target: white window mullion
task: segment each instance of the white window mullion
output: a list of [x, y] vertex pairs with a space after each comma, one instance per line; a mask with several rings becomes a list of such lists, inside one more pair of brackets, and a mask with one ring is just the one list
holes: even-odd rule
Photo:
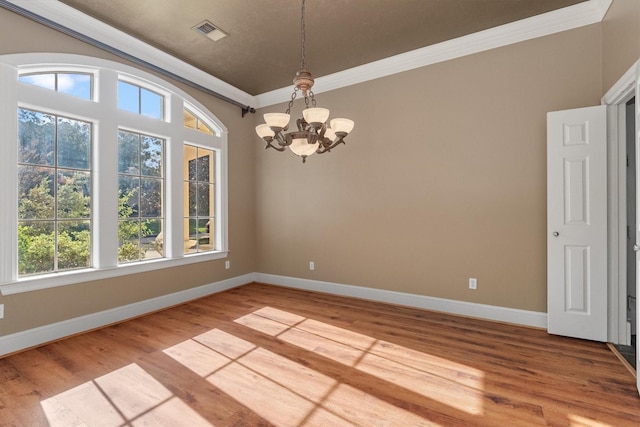
[[181, 98], [174, 96], [168, 97], [169, 107], [168, 112], [172, 118], [170, 135], [167, 139], [165, 151], [166, 158], [165, 167], [165, 201], [164, 205], [165, 219], [165, 228], [164, 236], [165, 258], [180, 258], [184, 257], [183, 218], [184, 195], [183, 186], [183, 142], [184, 128], [181, 118], [181, 113], [183, 109], [183, 102]]
[[0, 179], [0, 200], [2, 200], [2, 207], [0, 211], [0, 225], [3, 231], [0, 241], [0, 283], [7, 283], [17, 280], [17, 232], [16, 225], [18, 221], [18, 199], [17, 160], [18, 156], [17, 113], [17, 92], [16, 88], [17, 70], [13, 67], [0, 63], [0, 115], [0, 129], [4, 130], [0, 134], [0, 171], [2, 171], [2, 179]]
[[92, 245], [93, 257], [93, 266], [100, 269], [117, 266], [118, 236], [118, 184], [117, 180], [118, 150], [118, 124], [116, 116], [113, 112], [117, 109], [117, 93], [114, 89], [117, 85], [118, 76], [116, 72], [102, 69], [98, 74], [96, 79], [98, 104], [103, 112], [99, 121], [95, 122], [94, 136], [93, 181], [93, 228], [94, 232]]
[[228, 179], [227, 136], [226, 132], [222, 135], [221, 148], [217, 150], [217, 156], [219, 156], [219, 160], [216, 177], [216, 204], [217, 208], [215, 213], [216, 217], [216, 247], [220, 248], [224, 248], [225, 252], [229, 250], [228, 233], [228, 190], [227, 183]]

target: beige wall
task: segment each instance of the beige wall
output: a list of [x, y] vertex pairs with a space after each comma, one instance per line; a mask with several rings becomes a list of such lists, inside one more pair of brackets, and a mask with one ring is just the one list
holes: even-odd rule
[[[224, 270], [224, 260], [212, 261], [147, 273], [67, 286], [4, 297], [0, 296], [0, 304], [5, 304], [5, 318], [0, 321], [0, 336], [6, 335], [36, 327], [202, 285], [256, 271], [255, 232], [255, 149], [251, 142], [255, 142], [251, 118], [242, 118], [240, 109], [182, 84], [168, 80], [190, 94], [213, 112], [229, 129], [228, 145], [229, 167], [229, 228], [232, 269]], [[30, 52], [49, 52], [76, 53], [125, 62], [107, 53], [40, 25], [0, 8], [0, 54]]]
[[603, 42], [603, 91], [606, 92], [640, 57], [640, 0], [615, 0], [607, 12], [602, 24]]
[[[310, 157], [304, 165], [292, 155], [258, 149], [258, 246], [261, 272], [546, 312], [546, 112], [598, 104], [601, 94], [600, 25], [594, 25], [395, 75], [317, 96], [318, 106], [331, 108], [333, 118], [344, 114], [357, 123], [346, 144], [326, 155]], [[478, 278], [478, 291], [467, 290], [469, 277]], [[308, 55], [308, 66], [313, 70], [314, 52]], [[308, 271], [308, 261], [315, 261], [315, 271]], [[283, 110], [282, 105], [268, 110]]]
[[[638, 0], [616, 0], [603, 23], [537, 39], [318, 95], [318, 105], [332, 109], [332, 117], [343, 115], [356, 120], [356, 127], [346, 144], [328, 155], [311, 157], [305, 165], [292, 155], [263, 150], [252, 128], [261, 121], [261, 114], [242, 119], [239, 109], [180, 83], [172, 82], [204, 104], [229, 127], [229, 221], [232, 270], [224, 270], [222, 260], [0, 298], [5, 307], [5, 319], [0, 321], [0, 336], [256, 271], [546, 312], [546, 111], [598, 104], [601, 95], [640, 57], [638, 30], [640, 15]], [[0, 8], [0, 53], [43, 52], [78, 53], [124, 62], [102, 51]], [[468, 277], [478, 277], [479, 289], [474, 292], [467, 290]], [[309, 52], [308, 63], [313, 71], [314, 52]], [[316, 271], [308, 271], [308, 261], [316, 262]], [[265, 110], [282, 111], [282, 105]]]

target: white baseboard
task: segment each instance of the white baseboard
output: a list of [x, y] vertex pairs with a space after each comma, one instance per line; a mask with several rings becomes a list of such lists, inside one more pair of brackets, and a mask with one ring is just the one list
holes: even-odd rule
[[254, 275], [255, 281], [269, 284], [280, 285], [298, 289], [321, 292], [407, 306], [478, 318], [547, 329], [547, 313], [538, 312], [481, 304], [432, 297], [386, 290], [377, 289], [341, 284], [283, 276], [260, 273]]
[[251, 273], [240, 276], [170, 294], [115, 308], [55, 323], [0, 337], [0, 357], [9, 354], [69, 336], [119, 322], [169, 307], [229, 289], [255, 281], [255, 274]]
[[126, 320], [249, 283], [258, 282], [332, 294], [401, 305], [528, 326], [547, 328], [547, 314], [543, 313], [445, 299], [392, 291], [283, 276], [260, 273], [250, 273], [244, 275], [127, 305], [55, 323], [0, 337], [0, 357], [62, 338]]

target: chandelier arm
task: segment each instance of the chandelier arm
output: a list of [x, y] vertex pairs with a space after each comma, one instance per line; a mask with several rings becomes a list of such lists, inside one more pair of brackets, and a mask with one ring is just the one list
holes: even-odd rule
[[273, 145], [272, 142], [274, 141], [274, 137], [271, 137], [267, 136], [262, 139], [265, 141], [265, 149], [272, 148], [278, 151], [284, 151], [286, 148], [283, 146], [278, 147], [278, 146]]
[[341, 144], [345, 144], [346, 146], [346, 143], [343, 138], [344, 137], [339, 136], [335, 142], [327, 144], [322, 144], [320, 145], [324, 148], [323, 149], [322, 153], [327, 152], [331, 150], [337, 146]]
[[288, 134], [284, 134], [283, 132], [287, 130], [285, 128], [283, 131], [277, 132], [276, 133], [274, 137], [276, 140], [278, 144], [282, 148], [281, 152], [285, 148], [290, 145], [292, 141]]
[[265, 147], [265, 149], [272, 148], [280, 152], [285, 151], [286, 147], [283, 146], [279, 147], [275, 146], [269, 142], [267, 140]]

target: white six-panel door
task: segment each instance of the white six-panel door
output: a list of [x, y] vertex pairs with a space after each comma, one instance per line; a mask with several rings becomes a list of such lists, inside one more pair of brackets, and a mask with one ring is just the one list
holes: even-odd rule
[[548, 113], [547, 120], [547, 236], [548, 272], [547, 277], [548, 299], [548, 333], [600, 341], [607, 341], [607, 187], [606, 106], [592, 107]]

